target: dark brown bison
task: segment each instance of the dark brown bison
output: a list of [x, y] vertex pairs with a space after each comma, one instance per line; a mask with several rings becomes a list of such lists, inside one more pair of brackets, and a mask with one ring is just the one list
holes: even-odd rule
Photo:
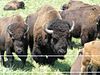
[[[98, 11], [100, 15], [100, 6], [96, 5], [92, 5], [84, 3], [85, 2], [74, 0], [76, 1], [72, 0], [67, 4], [65, 4], [62, 6], [62, 10], [75, 10], [80, 9], [85, 7], [86, 8], [93, 8], [93, 7], [97, 9], [97, 13]], [[96, 16], [99, 18], [97, 18], [98, 24], [97, 28], [98, 32], [98, 38], [100, 38], [100, 23], [99, 19], [100, 21], [100, 16]], [[61, 13], [61, 12], [60, 11], [60, 13]]]
[[[14, 15], [10, 17], [2, 18], [0, 20], [0, 54], [2, 58], [2, 64], [4, 65], [5, 64], [4, 61], [4, 53], [6, 49], [6, 52], [9, 63], [11, 63], [12, 65], [14, 57], [13, 56], [12, 52], [14, 52], [18, 55], [21, 60], [22, 60], [23, 64], [25, 64], [27, 56], [27, 48], [28, 46], [27, 33], [29, 29], [28, 25], [26, 25], [23, 19], [20, 15]], [[23, 55], [25, 56], [22, 56]]]
[[24, 9], [25, 7], [25, 5], [23, 1], [20, 1], [20, 2], [16, 0], [14, 0], [9, 2], [4, 6], [4, 10], [13, 10], [20, 9]]
[[[43, 63], [43, 64], [48, 63], [50, 64], [55, 61], [58, 57], [60, 58], [64, 57], [62, 56], [65, 55], [67, 51], [67, 47], [70, 35], [69, 33], [72, 31], [73, 27], [69, 27], [71, 26], [66, 22], [62, 21], [62, 19], [60, 15], [52, 6], [46, 5], [42, 7], [36, 12], [37, 13], [32, 14], [27, 17], [26, 22], [30, 27], [30, 30], [29, 33], [31, 37], [32, 35], [33, 42], [34, 44], [31, 43], [31, 45], [30, 43], [31, 47], [33, 58], [36, 62]], [[73, 21], [73, 25], [74, 27], [74, 23]], [[34, 31], [32, 32], [31, 32], [32, 30]], [[33, 29], [31, 29], [32, 28], [33, 26]], [[31, 40], [30, 38], [29, 40]], [[32, 49], [33, 47], [33, 51]]]
[[71, 34], [72, 34], [72, 36], [77, 38], [80, 37], [81, 37], [81, 42], [83, 46], [84, 44], [85, 43], [96, 39], [97, 35], [97, 28], [99, 21], [98, 17], [100, 13], [99, 10], [100, 7], [95, 5], [94, 6], [88, 7], [83, 7], [79, 9], [73, 10], [66, 10], [62, 11], [61, 15], [64, 21], [66, 21], [70, 23], [73, 19], [75, 21], [75, 25], [74, 29]]

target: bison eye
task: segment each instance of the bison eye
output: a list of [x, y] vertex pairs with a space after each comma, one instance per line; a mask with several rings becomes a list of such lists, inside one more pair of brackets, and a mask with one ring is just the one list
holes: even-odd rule
[[53, 38], [53, 42], [56, 44], [58, 40], [59, 39]]

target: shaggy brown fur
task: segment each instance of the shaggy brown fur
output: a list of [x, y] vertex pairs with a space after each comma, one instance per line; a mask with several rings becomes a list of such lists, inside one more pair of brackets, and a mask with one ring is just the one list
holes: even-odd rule
[[[47, 5], [42, 7], [41, 7], [39, 11], [36, 13], [38, 13], [38, 17], [35, 24], [33, 28], [35, 29], [33, 29], [34, 35], [34, 41], [38, 41], [35, 39], [39, 39], [40, 36], [42, 36], [42, 39], [45, 39], [46, 33], [44, 31], [44, 25], [46, 25], [46, 24], [51, 22], [52, 23], [55, 19], [59, 18], [60, 20], [61, 18], [60, 14], [52, 7]], [[42, 14], [41, 15], [41, 13], [42, 13]], [[34, 44], [35, 46], [35, 43]]]
[[[83, 54], [81, 66], [81, 70], [82, 74], [80, 75], [86, 75], [82, 72], [87, 72], [88, 70], [88, 65], [91, 64], [93, 66], [92, 69], [93, 72], [97, 72], [97, 70], [100, 66], [100, 41], [98, 40], [94, 41], [93, 41], [85, 44], [83, 50]], [[95, 74], [94, 73], [94, 75], [95, 75]]]
[[[49, 5], [46, 5], [44, 6], [39, 9], [34, 13], [29, 15], [26, 20], [26, 23], [29, 24], [30, 28], [29, 32], [29, 36], [33, 36], [31, 38], [33, 37], [32, 42], [33, 41], [34, 42], [29, 44], [31, 45], [32, 56], [33, 55], [44, 55], [42, 56], [47, 55], [62, 55], [66, 54], [67, 50], [66, 51], [68, 43], [67, 40], [69, 39], [70, 35], [69, 36], [69, 31], [71, 27], [70, 28], [69, 23], [62, 21], [61, 15], [60, 15], [58, 11], [53, 8], [53, 7]], [[49, 58], [43, 57], [33, 57], [33, 59], [40, 63], [48, 63], [50, 64], [55, 61], [56, 57], [47, 57]], [[46, 32], [45, 28], [46, 29], [47, 26], [47, 29], [51, 30], [55, 31], [54, 32], [50, 34], [51, 33]], [[30, 40], [32, 39], [29, 38], [29, 41], [31, 42]], [[33, 47], [33, 51], [32, 49]], [[60, 56], [59, 58], [61, 58]]]
[[[11, 56], [7, 56], [8, 60], [8, 61], [13, 62], [13, 58], [14, 58], [12, 54], [12, 52], [16, 52], [16, 54], [21, 55], [19, 54], [23, 55], [27, 55], [27, 46], [28, 46], [27, 42], [28, 44], [27, 40], [27, 36], [28, 35], [24, 34], [27, 30], [27, 25], [25, 25], [25, 23], [23, 19], [20, 15], [14, 15], [10, 17], [2, 18], [0, 20], [0, 54], [2, 55], [2, 59], [3, 61], [2, 61], [4, 65], [4, 60], [3, 54], [4, 56], [4, 52], [6, 49], [6, 54]], [[22, 59], [22, 61], [25, 65], [26, 57], [22, 57], [18, 56]]]
[[95, 6], [91, 7], [83, 7], [79, 9], [71, 10], [66, 10], [62, 11], [61, 15], [63, 19], [64, 20], [68, 22], [72, 22], [69, 20], [74, 20], [75, 22], [75, 28], [72, 33], [72, 37], [73, 36], [77, 38], [77, 37], [81, 37], [81, 41], [83, 46], [84, 44], [85, 43], [91, 41], [95, 39], [96, 39], [97, 35], [97, 22], [98, 24], [97, 17], [98, 17], [100, 13], [99, 10], [98, 12], [99, 8], [98, 6]]

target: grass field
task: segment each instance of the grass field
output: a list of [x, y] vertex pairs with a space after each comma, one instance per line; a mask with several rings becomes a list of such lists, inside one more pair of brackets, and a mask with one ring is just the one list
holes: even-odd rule
[[[73, 38], [73, 40], [76, 44], [76, 45], [73, 50], [69, 49], [68, 48], [68, 52], [65, 56], [65, 59], [63, 60], [58, 59], [53, 66], [49, 65], [40, 65], [33, 60], [32, 59], [30, 53], [30, 51], [28, 51], [29, 54], [27, 60], [26, 66], [23, 69], [22, 66], [20, 59], [17, 57], [18, 56], [14, 54], [15, 57], [14, 66], [10, 67], [11, 68], [6, 68], [0, 65], [0, 75], [23, 75], [21, 74], [26, 75], [70, 75], [64, 72], [69, 72], [70, 70], [70, 68], [72, 64], [77, 56], [79, 50], [78, 47], [79, 49], [78, 45], [80, 45], [80, 40], [78, 39]], [[9, 1], [11, 0], [0, 0], [0, 18], [10, 16], [14, 14], [19, 14], [23, 16], [24, 18], [25, 19], [27, 15], [33, 12], [43, 5], [48, 4], [52, 5], [53, 6], [58, 10], [60, 9], [60, 8], [63, 4], [68, 2], [68, 0], [23, 0], [25, 3], [25, 9], [23, 10], [21, 9], [13, 11], [4, 11], [3, 8], [5, 4]], [[100, 4], [100, 0], [82, 0], [85, 2], [91, 4]], [[5, 59], [6, 61], [6, 58]]]

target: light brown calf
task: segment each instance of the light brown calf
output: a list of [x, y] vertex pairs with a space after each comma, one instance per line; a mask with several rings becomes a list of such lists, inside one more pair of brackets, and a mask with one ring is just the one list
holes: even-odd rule
[[[81, 75], [87, 75], [83, 72], [87, 72], [88, 70], [88, 65], [91, 64], [93, 66], [91, 70], [92, 70], [92, 72], [97, 72], [98, 67], [100, 67], [100, 41], [91, 41], [93, 42], [86, 43], [84, 46], [83, 50], [83, 54], [81, 66]], [[93, 73], [93, 75], [97, 75], [94, 73]]]

